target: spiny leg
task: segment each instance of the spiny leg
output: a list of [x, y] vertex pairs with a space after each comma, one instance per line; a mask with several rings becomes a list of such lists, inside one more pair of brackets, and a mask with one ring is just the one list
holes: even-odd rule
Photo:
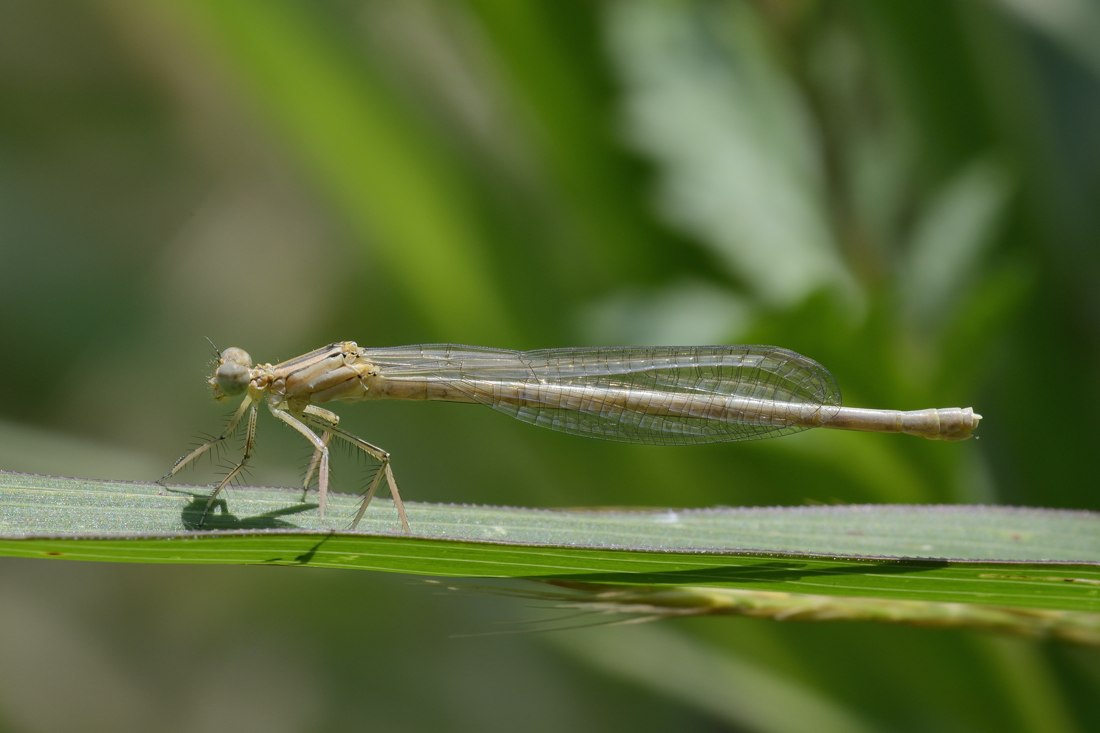
[[385, 456], [369, 487], [349, 529], [355, 529], [363, 516], [379, 486], [384, 475], [388, 485], [394, 505], [398, 513], [403, 530], [407, 535], [411, 530], [403, 504], [393, 475], [388, 453], [383, 452]]
[[[168, 473], [161, 477], [157, 483], [162, 484], [181, 470], [215, 446], [226, 440], [236, 432], [241, 419], [254, 400], [246, 396], [238, 408], [229, 420], [221, 434], [214, 438], [206, 441], [191, 451], [177, 459]], [[253, 408], [253, 416], [255, 411]]]
[[384, 477], [386, 481], [396, 510], [405, 533], [411, 532], [407, 516], [390, 464], [390, 456], [388, 452], [332, 424], [327, 424], [318, 416], [307, 408], [306, 412], [320, 429], [325, 430], [342, 439], [365, 453], [380, 463], [380, 466], [367, 490], [357, 513], [351, 524], [350, 529], [356, 528], [380, 485]]
[[[339, 416], [331, 411], [312, 405], [308, 405], [304, 408], [304, 412], [329, 425], [336, 426], [339, 421]], [[303, 502], [305, 498], [313, 475], [318, 468], [322, 453], [320, 449], [315, 448], [303, 483]], [[322, 428], [321, 439], [325, 446], [329, 444], [332, 434], [327, 428]]]
[[[244, 451], [240, 461], [233, 467], [215, 488], [209, 497], [199, 522], [200, 527], [204, 524], [205, 520], [219, 493], [230, 483], [237, 478], [250, 459], [254, 449], [257, 419], [257, 406], [252, 403], [247, 423]], [[239, 415], [235, 415], [230, 425], [234, 425], [239, 419]], [[247, 406], [251, 400], [246, 400], [242, 407]]]
[[[322, 451], [315, 448], [308, 467], [303, 483], [303, 502], [309, 490], [309, 485], [314, 473], [317, 471], [322, 455]], [[325, 429], [320, 436], [322, 443], [326, 446], [330, 443], [331, 433]]]
[[298, 418], [288, 412], [285, 408], [269, 405], [270, 411], [277, 418], [285, 423], [298, 432], [310, 442], [319, 456], [317, 460], [318, 470], [319, 511], [320, 517], [324, 520], [329, 479], [329, 451], [326, 440], [323, 440]]

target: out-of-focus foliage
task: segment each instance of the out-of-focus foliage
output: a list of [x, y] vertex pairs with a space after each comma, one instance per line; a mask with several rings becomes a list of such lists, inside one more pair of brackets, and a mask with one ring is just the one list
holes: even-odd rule
[[[1100, 409], [1100, 174], [1100, 15], [1087, 0], [772, 2], [347, 1], [13, 2], [0, 5], [0, 305], [5, 343], [0, 458], [5, 468], [119, 478], [158, 477], [198, 430], [218, 430], [222, 416], [204, 388], [207, 337], [275, 361], [339, 338], [377, 345], [450, 340], [520, 348], [605, 343], [774, 342], [813, 356], [834, 371], [851, 405], [906, 408], [973, 404], [985, 416], [978, 440], [958, 445], [819, 431], [757, 444], [677, 450], [607, 444], [543, 432], [467, 406], [390, 404], [342, 410], [347, 426], [390, 450], [406, 498], [556, 506], [975, 501], [1097, 509], [1094, 418]], [[670, 622], [658, 632], [620, 627], [579, 634], [448, 638], [487, 630], [511, 608], [497, 597], [437, 597], [422, 588], [354, 574], [248, 569], [124, 568], [5, 561], [0, 599], [0, 719], [17, 729], [165, 727], [243, 720], [272, 731], [342, 727], [532, 729], [714, 726], [715, 719], [756, 730], [821, 727], [791, 710], [829, 710], [835, 728], [1053, 730], [1096, 728], [1097, 659], [1054, 646], [921, 630], [786, 625], [733, 619]], [[307, 457], [306, 446], [265, 420], [252, 481], [293, 483]], [[365, 470], [348, 461], [335, 467], [342, 486], [356, 489]]]

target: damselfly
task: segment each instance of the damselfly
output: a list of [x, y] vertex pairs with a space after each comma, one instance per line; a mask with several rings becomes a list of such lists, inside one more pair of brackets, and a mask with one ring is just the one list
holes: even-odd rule
[[982, 417], [968, 407], [899, 411], [843, 407], [834, 377], [818, 362], [786, 349], [770, 346], [628, 347], [570, 348], [518, 351], [457, 345], [421, 345], [365, 349], [350, 341], [332, 344], [281, 363], [253, 365], [250, 355], [236, 346], [221, 351], [209, 382], [217, 400], [244, 395], [222, 433], [179, 458], [163, 481], [238, 431], [243, 419], [246, 426], [243, 456], [214, 489], [205, 507], [203, 521], [220, 491], [239, 476], [254, 452], [258, 404], [265, 403], [270, 412], [309, 441], [314, 449], [305, 484], [317, 473], [320, 514], [324, 516], [329, 485], [329, 442], [335, 436], [380, 463], [350, 526], [356, 527], [384, 479], [405, 532], [410, 527], [386, 451], [340, 428], [338, 415], [318, 405], [336, 401], [395, 400], [436, 400], [483, 404], [532, 424], [573, 434], [630, 442], [668, 445], [739, 441], [773, 437], [815, 427], [910, 434], [930, 439], [959, 440], [969, 438]]

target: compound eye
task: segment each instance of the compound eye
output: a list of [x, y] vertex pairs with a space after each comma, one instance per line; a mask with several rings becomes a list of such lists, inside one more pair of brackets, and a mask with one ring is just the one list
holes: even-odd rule
[[250, 372], [252, 363], [250, 355], [242, 349], [235, 347], [226, 348], [221, 354], [211, 383], [215, 390], [216, 395], [227, 396], [235, 396], [241, 394], [247, 389], [250, 379]]

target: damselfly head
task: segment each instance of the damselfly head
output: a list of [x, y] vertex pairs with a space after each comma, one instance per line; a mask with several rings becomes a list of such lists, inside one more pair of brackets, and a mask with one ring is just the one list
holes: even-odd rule
[[227, 397], [237, 396], [245, 392], [249, 384], [252, 365], [251, 356], [242, 349], [235, 347], [230, 347], [220, 353], [213, 375], [208, 381], [212, 388], [216, 400], [221, 400]]

